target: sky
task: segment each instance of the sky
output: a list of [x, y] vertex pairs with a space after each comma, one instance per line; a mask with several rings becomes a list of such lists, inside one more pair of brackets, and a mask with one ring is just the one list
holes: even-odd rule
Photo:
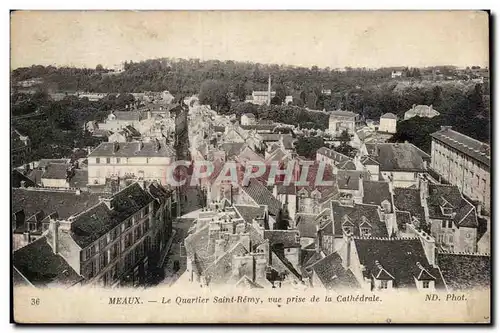
[[470, 11], [416, 11], [410, 12], [390, 11], [386, 12], [354, 11], [274, 11], [162, 11], [19, 11], [11, 13], [11, 69], [35, 64], [94, 68], [98, 64], [110, 68], [125, 61], [137, 61], [162, 57], [231, 60], [306, 66], [341, 68], [349, 66], [373, 68], [395, 66], [407, 66], [418, 67], [436, 65], [455, 65], [461, 67], [476, 65], [488, 66], [489, 51], [488, 16], [486, 12]]

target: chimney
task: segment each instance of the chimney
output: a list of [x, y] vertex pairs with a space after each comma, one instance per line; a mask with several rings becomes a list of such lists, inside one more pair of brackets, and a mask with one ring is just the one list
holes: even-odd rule
[[52, 235], [51, 240], [51, 244], [54, 254], [58, 254], [58, 242], [59, 222], [57, 221], [51, 221], [50, 224], [50, 231]]
[[421, 177], [419, 177], [420, 181], [419, 187], [420, 189], [420, 196], [421, 202], [423, 205], [426, 201], [429, 195], [429, 187], [428, 180], [424, 177], [426, 176], [421, 175]]
[[240, 234], [240, 241], [243, 246], [244, 246], [246, 250], [250, 252], [251, 251], [250, 246], [250, 235], [247, 233], [243, 234]]
[[99, 197], [99, 200], [101, 203], [105, 203], [108, 208], [111, 209], [112, 209], [111, 204], [111, 197]]
[[257, 282], [266, 280], [266, 272], [267, 260], [264, 258], [257, 258], [255, 264], [255, 281]]
[[363, 181], [364, 181], [363, 177], [363, 173], [360, 173], [358, 181], [359, 183], [358, 188], [359, 194], [360, 192], [360, 197], [363, 198], [364, 196], [364, 190]]
[[317, 235], [315, 242], [315, 250], [317, 254], [321, 253], [322, 249], [322, 235], [320, 229], [320, 225], [316, 225], [316, 237]]
[[119, 147], [118, 143], [119, 142], [115, 141], [113, 143], [113, 153], [116, 153], [118, 151]]
[[25, 188], [26, 186], [26, 181], [22, 180], [20, 183], [21, 188]]
[[25, 231], [23, 234], [23, 239], [26, 244], [29, 244], [31, 239], [30, 231], [28, 230], [29, 231]]
[[348, 234], [344, 234], [343, 239], [344, 237], [345, 243], [345, 254], [342, 262], [345, 269], [349, 269], [350, 268], [351, 260], [351, 251], [352, 235]]
[[220, 258], [224, 253], [224, 249], [225, 241], [224, 239], [219, 239], [215, 240], [215, 245], [214, 254], [216, 259]]
[[414, 110], [416, 106], [416, 104], [413, 104], [412, 106], [412, 110]]
[[268, 84], [268, 96], [267, 105], [270, 105], [271, 101], [271, 76], [269, 73]]
[[81, 194], [81, 190], [79, 189], [77, 189], [75, 194], [78, 196]]

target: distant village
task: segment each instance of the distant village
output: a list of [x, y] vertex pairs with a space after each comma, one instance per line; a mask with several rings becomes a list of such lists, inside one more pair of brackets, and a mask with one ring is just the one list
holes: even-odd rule
[[[83, 285], [103, 287], [170, 285], [189, 282], [195, 288], [229, 285], [244, 288], [312, 288], [366, 290], [414, 290], [423, 292], [463, 290], [490, 285], [491, 184], [490, 177], [491, 150], [489, 146], [446, 126], [432, 134], [432, 146], [430, 155], [409, 142], [389, 143], [400, 121], [416, 117], [433, 118], [441, 113], [430, 105], [413, 105], [400, 120], [394, 113], [385, 113], [378, 119], [365, 119], [348, 110], [321, 111], [329, 114], [327, 131], [315, 130], [259, 119], [252, 113], [237, 116], [219, 114], [193, 96], [180, 100], [166, 91], [133, 93], [135, 101], [123, 109], [111, 110], [105, 120], [86, 122], [82, 130], [105, 141], [95, 147], [90, 147], [77, 159], [44, 159], [12, 167], [12, 225], [14, 281], [16, 285], [70, 288]], [[236, 165], [241, 174], [255, 162], [268, 166], [309, 165], [311, 170], [325, 168], [325, 177], [333, 182], [333, 186], [287, 185], [280, 176], [272, 187], [267, 185], [265, 175], [239, 184], [218, 182], [217, 177], [228, 163]], [[214, 166], [211, 175], [193, 186], [172, 187], [167, 174], [169, 165], [181, 159], [194, 163], [207, 162]], [[320, 136], [328, 145], [317, 150], [315, 159], [308, 160], [295, 152], [298, 137]], [[30, 135], [11, 128], [11, 155], [23, 155], [30, 149]], [[270, 77], [267, 91], [255, 91], [245, 99], [249, 103], [269, 105], [276, 92], [272, 91]], [[355, 154], [348, 156], [333, 149], [342, 144], [346, 135]], [[73, 96], [97, 101], [106, 94], [79, 92]], [[191, 178], [193, 169], [179, 168], [178, 177]], [[51, 93], [51, 99], [63, 99], [68, 93]], [[396, 79], [404, 74], [394, 70], [390, 76]], [[447, 79], [439, 73], [433, 73], [433, 79]], [[29, 89], [31, 82], [19, 83]], [[286, 105], [294, 99], [286, 96]]]

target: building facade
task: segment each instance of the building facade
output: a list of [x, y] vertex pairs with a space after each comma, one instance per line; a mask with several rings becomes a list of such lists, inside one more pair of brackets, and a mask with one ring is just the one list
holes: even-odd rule
[[391, 113], [386, 113], [380, 117], [380, 124], [378, 129], [380, 132], [384, 132], [391, 133], [391, 134], [396, 133], [397, 125], [397, 116]]
[[490, 151], [490, 146], [453, 130], [449, 127], [443, 127], [441, 130], [432, 134], [431, 159], [431, 167], [438, 173], [442, 180], [458, 187], [464, 195], [474, 201], [478, 202], [483, 206], [482, 209], [486, 212], [490, 212], [490, 164], [491, 160]]
[[357, 118], [357, 114], [349, 111], [342, 111], [334, 111], [330, 113], [329, 121], [329, 125], [328, 132], [335, 136], [340, 136], [343, 131], [347, 131], [348, 134], [353, 135], [355, 131], [355, 126]]
[[126, 177], [149, 181], [158, 180], [162, 185], [166, 185], [168, 181], [167, 176], [167, 172], [168, 168], [175, 159], [175, 152], [171, 146], [167, 144], [165, 140], [156, 139], [149, 142], [111, 142], [102, 143], [93, 151], [88, 155], [88, 184], [93, 185], [102, 185], [106, 183], [106, 178], [118, 177], [122, 178]]

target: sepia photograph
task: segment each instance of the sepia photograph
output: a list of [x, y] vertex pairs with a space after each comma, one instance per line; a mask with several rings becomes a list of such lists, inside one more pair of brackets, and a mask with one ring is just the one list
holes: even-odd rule
[[10, 13], [10, 272], [13, 324], [83, 323], [289, 323], [360, 324], [407, 323], [436, 324], [491, 323], [491, 190], [490, 11], [221, 11], [15, 10]]

